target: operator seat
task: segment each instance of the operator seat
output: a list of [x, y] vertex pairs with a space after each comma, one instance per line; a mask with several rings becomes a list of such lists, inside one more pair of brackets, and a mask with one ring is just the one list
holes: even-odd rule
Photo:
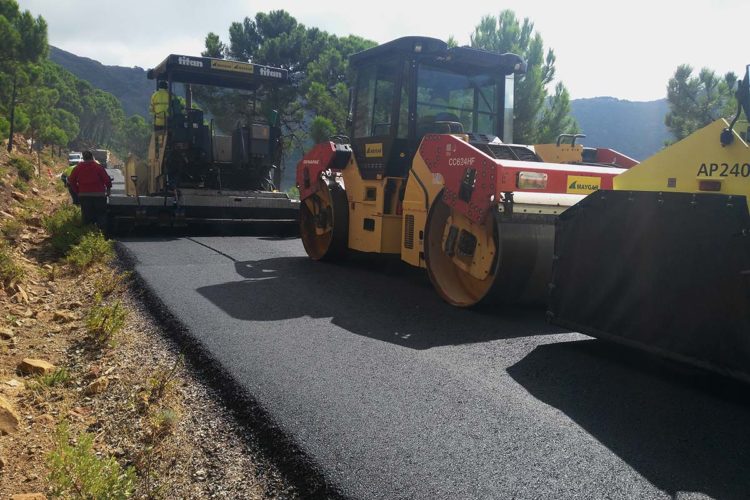
[[455, 134], [464, 134], [463, 126], [459, 119], [455, 114], [445, 112], [441, 112], [434, 115], [427, 115], [422, 117], [419, 122], [417, 129], [417, 136], [421, 139], [425, 134], [432, 133]]

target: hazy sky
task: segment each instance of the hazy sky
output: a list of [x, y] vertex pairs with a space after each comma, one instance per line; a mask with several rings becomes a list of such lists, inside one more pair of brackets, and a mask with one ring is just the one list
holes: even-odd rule
[[553, 47], [557, 56], [557, 78], [565, 83], [574, 98], [609, 96], [638, 101], [665, 98], [667, 81], [679, 64], [688, 63], [696, 68], [708, 67], [722, 73], [729, 71], [743, 74], [750, 57], [743, 55], [746, 42], [741, 35], [750, 15], [750, 3], [737, 0], [691, 1], [653, 0], [605, 1], [570, 1], [506, 0], [502, 2], [479, 0], [457, 2], [392, 0], [367, 1], [313, 0], [160, 0], [19, 0], [20, 7], [42, 16], [49, 22], [49, 43], [67, 51], [112, 65], [152, 67], [170, 53], [199, 55], [207, 31], [217, 32], [226, 42], [229, 24], [260, 12], [284, 8], [300, 22], [339, 35], [356, 34], [382, 43], [401, 36], [422, 35], [445, 39], [452, 34], [460, 44], [468, 44], [470, 34], [484, 15], [497, 15], [501, 9], [510, 8], [520, 17], [530, 17], [547, 47]]

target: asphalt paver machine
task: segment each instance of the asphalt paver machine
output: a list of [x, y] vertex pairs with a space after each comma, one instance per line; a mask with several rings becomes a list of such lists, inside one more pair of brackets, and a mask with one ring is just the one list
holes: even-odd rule
[[[281, 129], [275, 121], [275, 116], [261, 117], [256, 114], [236, 124], [234, 130], [222, 131], [194, 104], [192, 86], [197, 85], [249, 91], [253, 100], [265, 89], [272, 89], [289, 83], [287, 71], [283, 69], [235, 61], [170, 54], [161, 64], [147, 72], [148, 79], [166, 83], [170, 102], [165, 127], [155, 127], [151, 138], [147, 163], [132, 157], [125, 163], [125, 193], [109, 196], [108, 205], [111, 229], [116, 232], [124, 226], [157, 224], [161, 226], [182, 226], [192, 223], [271, 222], [281, 227], [287, 226], [296, 228], [299, 204], [285, 193], [276, 191], [280, 184], [282, 150]], [[183, 84], [185, 91], [184, 99], [179, 99], [175, 92], [178, 84]]]

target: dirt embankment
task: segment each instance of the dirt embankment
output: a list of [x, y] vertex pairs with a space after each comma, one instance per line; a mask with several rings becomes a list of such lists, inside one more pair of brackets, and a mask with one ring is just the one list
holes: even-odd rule
[[164, 337], [157, 322], [145, 310], [127, 274], [117, 270], [110, 244], [98, 235], [76, 236], [75, 245], [61, 254], [60, 231], [67, 229], [59, 214], [75, 215], [58, 177], [65, 165], [62, 160], [43, 153], [41, 158], [22, 150], [10, 155], [0, 151], [0, 499], [31, 493], [37, 498], [65, 497], [80, 498], [258, 498], [301, 496], [283, 478], [215, 396], [184, 363], [175, 345]]

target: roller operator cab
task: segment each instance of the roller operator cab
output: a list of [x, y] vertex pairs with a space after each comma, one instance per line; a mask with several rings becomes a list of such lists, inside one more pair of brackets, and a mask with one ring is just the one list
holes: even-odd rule
[[451, 304], [467, 307], [483, 301], [543, 301], [551, 267], [555, 216], [596, 189], [612, 187], [612, 178], [623, 170], [598, 166], [545, 163], [531, 148], [512, 144], [514, 79], [525, 72], [526, 64], [518, 55], [496, 53], [464, 47], [450, 48], [438, 39], [407, 36], [351, 56], [350, 64], [356, 75], [351, 92], [349, 137], [339, 136], [313, 147], [297, 165], [297, 183], [300, 190], [300, 232], [307, 254], [316, 261], [342, 258], [348, 251], [395, 254], [409, 264], [426, 268], [438, 293]]

